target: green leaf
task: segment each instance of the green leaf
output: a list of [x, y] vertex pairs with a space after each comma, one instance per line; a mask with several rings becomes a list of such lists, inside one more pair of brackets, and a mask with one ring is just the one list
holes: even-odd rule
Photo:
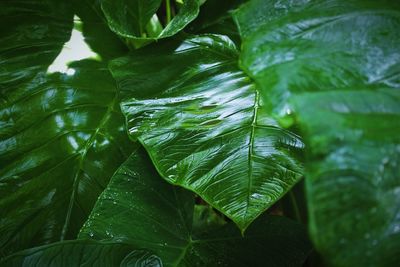
[[161, 4], [161, 0], [102, 0], [101, 2], [103, 11], [108, 21], [110, 29], [121, 36], [133, 39], [154, 40], [171, 36], [179, 32], [196, 17], [199, 11], [199, 5], [198, 0], [187, 0], [185, 1], [177, 14], [159, 34], [154, 36], [150, 35], [146, 32], [146, 26], [150, 23], [151, 19], [156, 13]]
[[108, 70], [101, 63], [92, 61], [81, 61], [70, 65], [70, 70], [76, 71], [74, 75], [56, 73], [51, 75], [42, 72], [29, 82], [17, 84], [13, 91], [8, 93], [6, 102], [0, 104], [0, 160], [2, 164], [0, 175], [0, 254], [6, 255], [17, 250], [60, 240], [74, 238], [90, 212], [98, 196], [106, 186], [110, 177], [131, 152], [132, 146], [126, 135], [123, 118], [118, 106], [116, 86]]
[[102, 267], [119, 266], [123, 267], [134, 266], [150, 266], [152, 267], [163, 266], [161, 260], [156, 256], [148, 252], [141, 250], [136, 250], [129, 245], [118, 243], [98, 242], [83, 240], [74, 240], [55, 243], [48, 245], [29, 249], [14, 254], [1, 261], [2, 266], [28, 267], [41, 266], [57, 266], [62, 267], [85, 266], [95, 266]]
[[211, 205], [228, 216], [243, 230], [258, 216], [286, 193], [301, 177], [302, 169], [294, 155], [304, 146], [298, 136], [279, 127], [276, 121], [265, 112], [254, 83], [237, 66], [237, 51], [235, 46], [227, 37], [215, 35], [207, 35], [190, 38], [182, 42], [171, 42], [158, 45], [156, 50], [152, 47], [111, 62], [113, 77], [117, 80], [123, 96], [122, 109], [126, 117], [130, 135], [134, 138], [138, 138], [147, 150], [160, 174], [171, 183], [182, 186], [195, 192]]
[[94, 51], [100, 55], [102, 59], [109, 60], [124, 55], [129, 49], [121, 38], [109, 29], [106, 19], [101, 9], [100, 1], [96, 0], [73, 0], [76, 15], [82, 20], [82, 31], [86, 41], [92, 49]]
[[221, 215], [214, 211], [212, 207], [208, 205], [195, 205], [194, 207], [193, 216], [192, 231], [195, 233], [199, 233], [213, 229], [216, 229], [222, 226], [226, 223], [225, 219]]
[[259, 85], [265, 101], [265, 106], [277, 116], [283, 116], [291, 112], [288, 101], [292, 95], [303, 92], [333, 90], [339, 88], [348, 88], [354, 90], [363, 89], [362, 84], [373, 84], [400, 87], [399, 71], [400, 23], [400, 5], [398, 1], [353, 0], [349, 1], [342, 0], [326, 1], [322, 0], [310, 1], [272, 1], [254, 0], [243, 6], [236, 13], [236, 18], [242, 38], [243, 43], [240, 63], [242, 67]]
[[79, 238], [90, 238], [128, 243], [152, 251], [162, 259], [164, 266], [300, 266], [310, 251], [310, 245], [302, 225], [293, 222], [283, 217], [264, 216], [251, 225], [243, 238], [234, 224], [230, 223], [214, 231], [200, 234], [196, 234], [192, 230], [194, 195], [187, 190], [168, 184], [159, 177], [144, 150], [137, 150], [121, 167], [115, 174], [106, 190], [101, 195], [90, 217], [82, 229]]
[[5, 94], [9, 91], [14, 91], [13, 84], [19, 81], [28, 80], [35, 76], [38, 71], [45, 71], [61, 50], [64, 43], [69, 39], [73, 24], [73, 14], [71, 6], [64, 1], [54, 0], [1, 0], [0, 5], [0, 60], [1, 64], [0, 81], [0, 104], [5, 101]]
[[161, 4], [162, 0], [101, 0], [101, 5], [105, 15], [109, 23], [110, 28], [115, 32], [123, 36], [128, 37], [142, 37], [145, 32], [146, 25], [150, 22], [151, 17], [155, 14]]
[[311, 233], [317, 248], [333, 266], [396, 266], [400, 260], [400, 214], [399, 210], [400, 200], [400, 135], [400, 92], [392, 89], [381, 89], [376, 91], [359, 90], [361, 91], [307, 93], [297, 97], [295, 102], [300, 122], [306, 135], [308, 151], [307, 186], [307, 195], [310, 212]]
[[200, 11], [198, 17], [192, 22], [187, 26], [191, 32], [197, 32], [205, 28], [208, 28], [213, 25], [217, 24], [222, 21], [231, 18], [231, 12], [240, 5], [246, 2], [248, 0], [232, 0], [228, 1], [214, 0], [208, 0], [200, 7]]
[[294, 112], [306, 136], [308, 151], [306, 183], [311, 225], [311, 232], [317, 248], [332, 266], [395, 266], [399, 261], [398, 251], [400, 247], [399, 229], [399, 150], [399, 96], [397, 90], [400, 86], [400, 30], [400, 4], [395, 1], [266, 1], [256, 0], [242, 7], [235, 15], [242, 36], [243, 46], [241, 57], [241, 65], [261, 86], [267, 108], [278, 116], [293, 113], [292, 100], [296, 104]]

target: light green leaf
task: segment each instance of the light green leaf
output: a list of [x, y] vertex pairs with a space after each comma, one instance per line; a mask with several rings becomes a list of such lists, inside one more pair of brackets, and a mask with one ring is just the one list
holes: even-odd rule
[[399, 65], [400, 57], [399, 49], [400, 45], [400, 5], [398, 1], [348, 0], [320, 1], [272, 1], [254, 0], [240, 8], [236, 14], [236, 18], [243, 44], [240, 59], [241, 66], [260, 86], [260, 90], [264, 97], [266, 109], [273, 111], [275, 116], [283, 116], [291, 112], [288, 102], [291, 96], [297, 93], [315, 91], [326, 91], [344, 88], [353, 90], [364, 89], [363, 84], [373, 84], [379, 86], [387, 86], [400, 87]]
[[116, 168], [123, 162], [130, 153], [132, 146], [126, 135], [123, 118], [118, 107], [116, 86], [108, 70], [100, 62], [82, 61], [70, 65], [73, 75], [56, 73], [51, 75], [42, 72], [29, 82], [16, 84], [12, 92], [7, 93], [7, 101], [0, 104], [0, 159], [2, 167], [0, 172], [0, 251], [2, 255], [26, 248], [60, 240], [74, 238], [90, 212], [98, 196], [102, 192]]
[[101, 2], [103, 11], [108, 21], [110, 29], [121, 36], [126, 37], [131, 39], [154, 40], [171, 36], [179, 32], [196, 17], [199, 11], [199, 5], [198, 0], [186, 0], [174, 18], [167, 24], [163, 30], [156, 35], [149, 34], [149, 32], [146, 32], [146, 28], [151, 21], [151, 19], [156, 13], [161, 4], [161, 0], [102, 0]]
[[294, 156], [304, 146], [298, 136], [280, 128], [275, 120], [266, 113], [255, 85], [237, 66], [237, 51], [235, 46], [227, 37], [216, 35], [206, 35], [188, 39], [182, 42], [171, 42], [158, 45], [156, 50], [152, 47], [112, 62], [111, 69], [123, 95], [122, 110], [126, 117], [131, 138], [138, 138], [147, 150], [161, 176], [171, 183], [182, 186], [195, 192], [210, 204], [228, 216], [243, 230], [258, 216], [280, 198], [301, 178], [302, 168]]
[[101, 195], [90, 217], [81, 231], [79, 237], [122, 242], [150, 250], [161, 258], [165, 266], [289, 266], [301, 266], [310, 251], [310, 245], [307, 239], [307, 235], [302, 226], [283, 217], [264, 216], [251, 225], [243, 237], [234, 224], [230, 223], [211, 232], [196, 233], [192, 230], [194, 195], [188, 191], [169, 184], [161, 179], [154, 168], [144, 150], [137, 150], [121, 167], [115, 174], [106, 190]]
[[130, 245], [118, 243], [98, 242], [83, 240], [76, 240], [74, 241], [67, 241], [55, 243], [49, 245], [33, 248], [16, 253], [8, 257], [0, 262], [1, 266], [30, 267], [53, 266], [64, 267], [87, 266], [105, 267], [116, 266], [124, 267], [135, 266], [162, 267], [162, 262], [158, 257], [148, 252], [141, 250], [135, 250]]

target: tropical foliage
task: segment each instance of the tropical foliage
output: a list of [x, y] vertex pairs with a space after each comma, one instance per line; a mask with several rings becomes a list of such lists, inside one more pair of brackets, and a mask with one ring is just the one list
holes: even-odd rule
[[396, 1], [352, 0], [233, 0], [229, 1], [213, 0], [1, 0], [0, 5], [0, 207], [0, 266], [345, 266], [398, 266], [400, 258], [400, 4]]

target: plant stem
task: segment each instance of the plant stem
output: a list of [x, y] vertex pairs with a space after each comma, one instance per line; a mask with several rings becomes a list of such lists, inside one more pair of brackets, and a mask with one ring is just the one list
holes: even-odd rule
[[294, 194], [291, 189], [291, 191], [289, 193], [290, 201], [292, 202], [292, 206], [294, 211], [294, 215], [296, 219], [300, 222], [302, 221], [301, 218], [300, 212], [298, 207], [297, 202], [295, 198]]
[[171, 11], [170, 0], [166, 0], [166, 23], [165, 27], [171, 20]]

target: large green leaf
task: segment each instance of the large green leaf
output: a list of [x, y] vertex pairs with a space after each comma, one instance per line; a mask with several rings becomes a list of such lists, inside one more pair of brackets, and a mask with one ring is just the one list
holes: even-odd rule
[[6, 101], [0, 105], [0, 159], [2, 167], [0, 172], [0, 250], [3, 255], [17, 250], [58, 240], [74, 238], [90, 212], [98, 196], [106, 186], [115, 169], [123, 162], [130, 153], [132, 146], [126, 135], [123, 118], [119, 110], [116, 87], [110, 73], [101, 63], [92, 61], [84, 61], [71, 64], [70, 69], [76, 71], [74, 75], [56, 73], [51, 75], [40, 73], [28, 83], [21, 83], [6, 95]]
[[311, 221], [311, 232], [317, 248], [333, 266], [395, 266], [400, 261], [397, 255], [400, 246], [399, 231], [399, 172], [398, 165], [399, 95], [395, 90], [400, 88], [400, 6], [398, 1], [367, 1], [363, 0], [341, 1], [266, 1], [256, 0], [244, 6], [235, 14], [243, 41], [243, 51], [241, 55], [241, 66], [261, 85], [266, 107], [278, 116], [294, 112], [289, 100], [294, 97], [296, 105], [295, 114], [299, 113], [299, 121], [308, 140], [309, 156], [308, 163], [307, 192]]
[[311, 233], [317, 247], [333, 266], [371, 266], [396, 267], [400, 261], [400, 137], [400, 91], [391, 89], [382, 89], [377, 91], [358, 91], [309, 93], [298, 96], [295, 103], [300, 122], [303, 127], [308, 147], [307, 184], [308, 201], [310, 212]]
[[121, 167], [115, 174], [106, 190], [101, 195], [90, 217], [84, 226], [79, 236], [81, 238], [90, 238], [128, 243], [152, 251], [162, 259], [164, 266], [300, 266], [305, 259], [310, 249], [306, 233], [301, 225], [282, 217], [264, 216], [251, 225], [243, 238], [235, 225], [231, 223], [211, 232], [199, 233], [192, 230], [194, 195], [188, 191], [169, 184], [161, 179], [152, 165], [144, 150], [138, 150]]
[[55, 243], [41, 247], [33, 248], [16, 253], [8, 257], [0, 262], [1, 266], [30, 267], [55, 266], [60, 267], [91, 266], [102, 267], [121, 266], [119, 267], [140, 266], [157, 267], [162, 265], [161, 260], [156, 256], [142, 250], [135, 250], [130, 245], [118, 243], [98, 242], [82, 240], [76, 241], [67, 241]]
[[11, 86], [18, 81], [26, 80], [35, 76], [38, 71], [46, 70], [62, 48], [64, 43], [69, 39], [73, 24], [73, 14], [71, 6], [64, 1], [54, 0], [2, 0], [0, 4], [0, 102], [4, 101], [6, 93], [15, 89]]
[[206, 35], [188, 39], [182, 42], [170, 42], [157, 46], [157, 51], [152, 47], [112, 62], [111, 69], [118, 83], [124, 98], [122, 108], [127, 120], [130, 135], [134, 138], [139, 138], [149, 153], [160, 174], [169, 182], [192, 190], [213, 206], [228, 216], [243, 230], [259, 215], [285, 194], [300, 178], [302, 170], [294, 155], [304, 146], [298, 136], [280, 128], [264, 109], [255, 85], [237, 66], [237, 51], [235, 46], [227, 37], [216, 35]]
[[198, 0], [185, 0], [175, 17], [171, 20], [161, 32], [156, 34], [155, 36], [146, 31], [146, 29], [151, 21], [151, 19], [155, 14], [160, 6], [162, 0], [102, 0], [102, 9], [108, 21], [110, 29], [121, 36], [133, 39], [157, 39], [171, 36], [182, 30], [188, 23], [195, 19], [199, 11], [199, 5]]
[[292, 112], [288, 106], [288, 100], [293, 94], [310, 91], [323, 91], [341, 88], [346, 88], [355, 90], [363, 88], [362, 84], [370, 84], [400, 87], [399, 65], [400, 55], [399, 51], [400, 43], [400, 2], [396, 1], [353, 0], [339, 0], [327, 1], [323, 0], [305, 1], [272, 1], [254, 0], [240, 8], [236, 14], [236, 18], [242, 38], [241, 66], [260, 86], [265, 102], [265, 106], [279, 116]]

